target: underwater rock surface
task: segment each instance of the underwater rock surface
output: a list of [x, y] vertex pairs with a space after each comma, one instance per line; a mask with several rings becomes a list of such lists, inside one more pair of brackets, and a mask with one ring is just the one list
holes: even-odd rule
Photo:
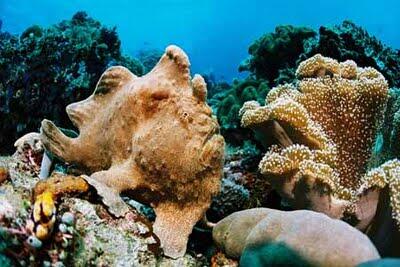
[[[31, 266], [46, 264], [58, 264], [57, 266], [168, 266], [205, 266], [206, 259], [201, 256], [197, 257], [188, 254], [177, 260], [164, 257], [160, 254], [159, 241], [152, 232], [151, 222], [132, 209], [127, 217], [119, 219], [113, 218], [102, 205], [92, 203], [87, 200], [79, 198], [60, 198], [58, 212], [54, 233], [54, 239], [43, 242], [36, 248], [27, 242], [29, 233], [25, 225], [31, 211], [31, 193], [30, 180], [35, 180], [31, 173], [14, 168], [20, 164], [15, 164], [16, 159], [9, 157], [0, 157], [0, 167], [8, 168], [11, 177], [7, 180], [0, 184], [0, 266], [15, 266], [19, 264]], [[72, 221], [63, 217], [71, 217], [72, 213]]]

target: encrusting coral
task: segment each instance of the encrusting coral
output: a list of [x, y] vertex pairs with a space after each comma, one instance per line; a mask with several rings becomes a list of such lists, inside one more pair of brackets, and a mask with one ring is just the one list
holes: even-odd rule
[[200, 75], [196, 75], [190, 80], [189, 61], [187, 55], [177, 46], [169, 46], [158, 63], [150, 73], [142, 77], [137, 77], [124, 67], [111, 67], [101, 77], [93, 94], [85, 100], [67, 106], [66, 110], [71, 120], [79, 130], [79, 136], [75, 138], [66, 137], [51, 121], [43, 120], [41, 130], [41, 139], [46, 149], [66, 162], [75, 164], [92, 175], [83, 178], [95, 188], [111, 212], [116, 216], [122, 216], [128, 212], [128, 208], [119, 195], [123, 192], [127, 192], [135, 199], [153, 206], [157, 217], [153, 226], [154, 232], [160, 239], [165, 255], [175, 258], [182, 256], [186, 250], [186, 243], [194, 225], [204, 214], [211, 202], [211, 198], [219, 191], [222, 172], [224, 149], [224, 139], [219, 133], [218, 124], [205, 100], [207, 96], [206, 84]]
[[381, 189], [388, 186], [390, 190], [393, 218], [400, 222], [399, 176], [400, 164], [398, 160], [389, 161], [380, 167], [367, 172], [368, 161], [371, 156], [375, 136], [384, 111], [388, 95], [388, 86], [384, 77], [373, 68], [360, 68], [351, 60], [340, 63], [335, 60], [318, 54], [300, 63], [296, 73], [299, 80], [297, 87], [292, 84], [281, 85], [271, 90], [266, 99], [266, 106], [261, 106], [255, 101], [246, 102], [240, 112], [243, 126], [252, 128], [261, 138], [271, 131], [280, 143], [281, 147], [273, 145], [259, 164], [260, 171], [284, 197], [296, 208], [306, 208], [325, 213], [334, 218], [344, 218], [354, 223], [360, 229], [366, 229], [375, 215]]

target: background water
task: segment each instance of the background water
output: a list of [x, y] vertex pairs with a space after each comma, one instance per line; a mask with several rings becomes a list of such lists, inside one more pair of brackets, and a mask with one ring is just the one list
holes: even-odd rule
[[238, 76], [237, 68], [240, 62], [246, 57], [249, 44], [264, 33], [273, 31], [276, 25], [287, 24], [309, 26], [316, 29], [321, 25], [331, 25], [340, 23], [345, 19], [349, 19], [362, 26], [386, 44], [395, 48], [400, 48], [400, 1], [392, 0], [377, 1], [373, 0], [295, 1], [297, 0], [275, 1], [249, 0], [244, 1], [226, 0], [199, 0], [195, 1], [183, 0], [115, 0], [111, 1], [99, 0], [0, 0], [0, 18], [3, 22], [3, 30], [9, 31], [13, 33], [20, 33], [27, 27], [33, 24], [45, 26], [56, 23], [63, 19], [70, 19], [75, 12], [82, 10], [86, 11], [89, 15], [107, 25], [117, 27], [125, 54], [134, 55], [141, 48], [158, 48], [163, 50], [167, 45], [173, 43], [182, 47], [189, 54], [194, 72], [213, 72], [217, 77], [229, 81], [234, 77]]

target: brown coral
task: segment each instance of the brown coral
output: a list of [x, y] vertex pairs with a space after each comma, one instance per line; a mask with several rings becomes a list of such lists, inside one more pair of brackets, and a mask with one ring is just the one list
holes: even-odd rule
[[0, 184], [4, 182], [5, 180], [9, 178], [9, 172], [7, 168], [3, 167], [0, 166]]
[[[254, 101], [245, 103], [240, 112], [243, 126], [251, 128], [261, 134], [272, 130], [282, 147], [273, 146], [265, 155], [259, 166], [260, 170], [282, 195], [286, 198], [297, 208], [308, 208], [318, 211], [324, 212], [334, 218], [355, 217], [360, 229], [364, 229], [370, 222], [375, 214], [380, 190], [387, 185], [391, 188], [393, 217], [400, 222], [399, 191], [399, 161], [395, 160], [365, 174], [376, 132], [382, 117], [388, 95], [388, 85], [383, 76], [373, 68], [360, 68], [351, 60], [341, 63], [333, 59], [327, 58], [318, 54], [300, 64], [296, 73], [299, 80], [297, 86], [290, 84], [279, 86], [271, 90], [266, 99], [266, 106], [261, 106]], [[281, 131], [270, 126], [276, 123]]]
[[46, 149], [67, 162], [75, 164], [93, 174], [84, 178], [93, 186], [114, 215], [122, 216], [129, 210], [118, 194], [128, 191], [137, 200], [151, 204], [155, 208], [156, 218], [153, 230], [160, 239], [165, 254], [171, 257], [180, 257], [185, 253], [187, 240], [195, 223], [203, 216], [211, 201], [211, 197], [219, 191], [223, 160], [224, 140], [220, 134], [216, 119], [212, 117], [211, 110], [205, 102], [206, 96], [206, 86], [202, 76], [196, 75], [191, 82], [188, 57], [182, 50], [175, 46], [169, 46], [158, 63], [151, 72], [142, 77], [137, 77], [124, 67], [112, 67], [102, 75], [93, 94], [85, 100], [69, 105], [66, 109], [71, 120], [79, 129], [80, 135], [76, 138], [67, 138], [51, 121], [43, 120], [41, 130], [41, 138]]

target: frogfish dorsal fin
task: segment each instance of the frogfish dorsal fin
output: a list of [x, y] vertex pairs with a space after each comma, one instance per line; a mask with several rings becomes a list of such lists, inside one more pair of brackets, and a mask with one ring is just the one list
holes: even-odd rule
[[115, 66], [108, 68], [101, 76], [96, 86], [96, 88], [94, 92], [95, 95], [100, 94], [107, 94], [112, 92], [116, 90], [132, 80], [137, 77], [131, 72], [126, 68], [121, 66]]
[[154, 76], [156, 80], [165, 81], [171, 81], [175, 83], [176, 87], [189, 87], [190, 81], [190, 69], [189, 71], [190, 63], [188, 57], [182, 49], [174, 45], [171, 45], [166, 48], [165, 52], [159, 61], [156, 65], [148, 75]]

